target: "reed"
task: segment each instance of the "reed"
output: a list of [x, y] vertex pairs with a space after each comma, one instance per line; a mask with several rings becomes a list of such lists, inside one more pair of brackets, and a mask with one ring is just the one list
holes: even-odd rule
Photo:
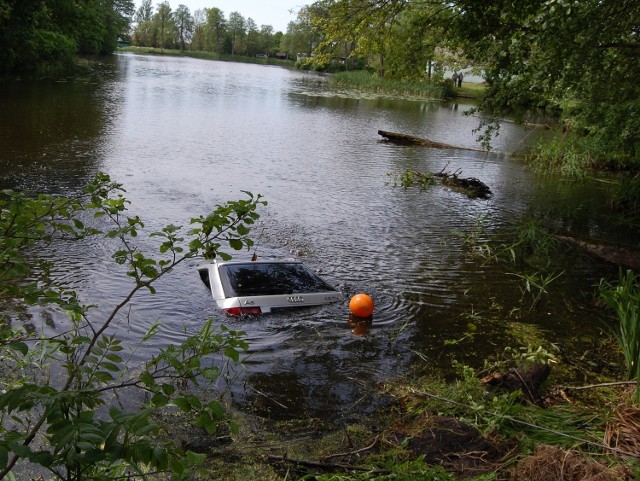
[[615, 312], [619, 324], [613, 328], [613, 334], [619, 343], [623, 353], [627, 378], [637, 382], [634, 397], [635, 402], [640, 402], [640, 287], [638, 283], [638, 277], [630, 269], [620, 273], [618, 286], [614, 286], [604, 280], [600, 282], [599, 289], [600, 295], [606, 305]]
[[434, 99], [443, 99], [446, 95], [446, 90], [443, 84], [427, 80], [419, 79], [415, 79], [399, 80], [380, 78], [364, 70], [357, 70], [353, 71], [336, 72], [331, 79], [331, 83], [334, 87], [351, 89], [368, 92], [398, 96], [412, 97]]

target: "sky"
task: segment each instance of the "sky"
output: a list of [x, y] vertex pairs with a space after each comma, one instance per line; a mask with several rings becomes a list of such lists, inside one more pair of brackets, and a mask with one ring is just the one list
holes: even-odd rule
[[[304, 5], [312, 2], [303, 0], [168, 0], [170, 7], [175, 11], [180, 4], [187, 6], [192, 14], [195, 10], [216, 7], [223, 11], [224, 15], [228, 19], [230, 13], [236, 11], [240, 13], [245, 19], [251, 17], [259, 28], [263, 25], [271, 25], [275, 31], [281, 31], [285, 33], [289, 22], [295, 20], [299, 9]], [[164, 0], [153, 0], [152, 3], [155, 12], [157, 5]], [[134, 0], [136, 10], [139, 8], [142, 2], [141, 0]], [[289, 12], [291, 9], [293, 13]]]

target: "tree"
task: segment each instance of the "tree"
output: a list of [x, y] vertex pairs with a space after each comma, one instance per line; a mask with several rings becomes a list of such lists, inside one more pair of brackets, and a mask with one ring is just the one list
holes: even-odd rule
[[397, 39], [400, 33], [407, 39], [405, 52], [399, 51], [397, 42], [393, 50], [394, 63], [402, 55], [414, 56], [422, 50], [415, 46], [421, 42], [430, 49], [434, 44], [420, 33], [435, 29], [441, 39], [440, 45], [435, 45], [483, 67], [489, 86], [483, 105], [484, 109], [497, 113], [525, 108], [543, 108], [558, 114], [571, 135], [581, 140], [583, 148], [590, 155], [603, 158], [624, 158], [633, 162], [640, 162], [640, 98], [635, 80], [640, 73], [640, 30], [637, 20], [640, 16], [640, 3], [623, 0], [526, 0], [515, 2], [508, 0], [488, 0], [484, 3], [473, 0], [407, 2], [403, 0], [322, 0], [312, 5], [328, 10], [329, 14], [316, 23], [324, 36], [319, 53], [339, 42], [354, 40], [362, 47], [364, 39], [369, 39], [365, 51], [381, 50], [375, 41], [376, 29], [383, 34], [388, 33], [385, 28], [397, 21], [412, 19], [420, 21], [403, 22], [406, 30], [398, 29], [390, 39]]
[[162, 49], [173, 46], [176, 35], [176, 27], [173, 19], [174, 15], [168, 2], [165, 1], [158, 5], [157, 10], [153, 17], [153, 24], [158, 33], [157, 43], [156, 47]]
[[296, 21], [289, 22], [286, 33], [281, 40], [280, 47], [284, 50], [289, 52], [294, 56], [299, 53], [303, 53], [310, 56], [319, 45], [323, 37], [322, 26], [323, 19], [327, 14], [326, 10], [314, 3], [313, 5], [304, 7], [298, 12]]
[[184, 5], [179, 5], [174, 16], [175, 26], [178, 36], [178, 41], [180, 46], [180, 50], [185, 50], [186, 43], [190, 42], [192, 38], [194, 30], [194, 20], [188, 8]]
[[68, 34], [74, 38], [78, 47], [78, 53], [85, 54], [107, 54], [116, 50], [118, 37], [128, 36], [129, 22], [134, 10], [133, 0], [87, 0], [83, 2], [74, 2], [72, 9], [66, 9], [58, 12], [57, 23], [61, 25], [67, 24]]
[[194, 22], [193, 35], [192, 40], [190, 46], [191, 50], [200, 51], [204, 51], [206, 47], [206, 15], [205, 11], [199, 9], [194, 12], [193, 18]]
[[0, 50], [0, 74], [5, 73], [32, 71], [41, 66], [66, 66], [72, 64], [77, 53], [111, 53], [115, 47], [118, 37], [127, 34], [129, 29], [129, 19], [133, 10], [133, 0], [88, 0], [81, 2], [69, 0], [0, 0], [0, 42], [3, 46]]
[[[616, 153], [640, 161], [640, 120], [637, 115], [640, 110], [640, 101], [635, 79], [640, 72], [640, 41], [639, 34], [640, 3], [621, 0], [600, 1], [588, 0], [578, 2], [566, 0], [528, 1], [516, 8], [508, 3], [494, 0], [481, 11], [469, 3], [457, 18], [459, 38], [463, 39], [462, 46], [471, 59], [485, 63], [490, 89], [486, 102], [487, 107], [498, 109], [536, 106], [557, 111], [561, 116], [565, 127], [587, 142], [589, 150], [597, 157], [610, 158]], [[501, 17], [505, 19], [503, 26], [499, 24]]]
[[[147, 256], [136, 240], [145, 232], [142, 219], [127, 212], [127, 200], [121, 195], [122, 187], [100, 173], [82, 194], [69, 197], [42, 195], [35, 197], [3, 190], [0, 206], [0, 294], [29, 303], [45, 303], [55, 305], [69, 313], [71, 324], [68, 329], [50, 337], [29, 334], [5, 316], [0, 326], [0, 358], [3, 390], [0, 396], [0, 479], [5, 479], [20, 458], [39, 465], [61, 480], [120, 479], [162, 471], [183, 475], [190, 466], [202, 460], [202, 456], [184, 451], [159, 437], [160, 427], [152, 418], [153, 413], [166, 406], [174, 406], [184, 412], [193, 413], [196, 425], [213, 433], [225, 414], [218, 401], [202, 400], [185, 388], [186, 384], [215, 380], [220, 372], [219, 366], [205, 360], [217, 354], [238, 362], [240, 351], [247, 348], [239, 333], [223, 328], [216, 331], [209, 320], [198, 332], [179, 343], [161, 349], [142, 366], [127, 366], [116, 326], [134, 296], [144, 290], [154, 293], [157, 282], [182, 263], [197, 256], [230, 258], [223, 250], [223, 244], [237, 250], [253, 245], [247, 236], [258, 215], [255, 209], [265, 203], [259, 195], [217, 206], [210, 214], [191, 219], [189, 230], [171, 224], [148, 235], [158, 240], [159, 257]], [[103, 319], [98, 318], [76, 293], [59, 285], [49, 275], [52, 265], [34, 255], [34, 248], [44, 243], [74, 243], [91, 236], [104, 236], [120, 243], [112, 257], [132, 283], [130, 291]], [[135, 389], [147, 394], [146, 405], [130, 412], [111, 407], [101, 415], [97, 409], [124, 389]], [[138, 343], [150, 342], [160, 327], [155, 322]], [[49, 367], [57, 372], [57, 376], [42, 375]]]
[[228, 23], [228, 32], [231, 38], [232, 46], [232, 54], [243, 54], [243, 43], [246, 36], [246, 20], [239, 12], [235, 11], [230, 13]]
[[322, 39], [315, 48], [315, 57], [314, 62], [321, 65], [328, 64], [332, 57], [348, 57], [352, 55], [377, 55], [380, 60], [379, 74], [384, 75], [384, 65], [385, 45], [389, 38], [392, 28], [397, 16], [403, 11], [407, 3], [396, 0], [387, 1], [351, 0], [346, 0], [335, 2], [328, 0], [322, 0], [314, 3], [308, 10], [307, 14], [314, 26], [322, 32]]
[[282, 36], [282, 33], [274, 34], [274, 28], [270, 25], [261, 25], [260, 30], [257, 34], [257, 38], [256, 53], [260, 53], [272, 56], [279, 50], [279, 40]]
[[[385, 71], [386, 75], [392, 78], [422, 78], [427, 70], [429, 79], [433, 69], [429, 70], [436, 59], [438, 49], [442, 51], [449, 51], [450, 48], [446, 41], [444, 26], [450, 22], [446, 15], [447, 11], [437, 12], [425, 6], [411, 6], [397, 15], [382, 49], [386, 60]], [[438, 60], [441, 67], [447, 64], [441, 56]], [[436, 14], [439, 20], [435, 22]]]
[[222, 52], [222, 44], [226, 28], [226, 21], [223, 12], [217, 8], [210, 8], [205, 9], [206, 15], [207, 43], [209, 50], [213, 51], [219, 54]]
[[134, 19], [136, 23], [133, 36], [134, 43], [139, 46], [150, 47], [155, 45], [155, 41], [157, 34], [155, 26], [153, 22], [153, 13], [152, 0], [143, 0], [138, 10], [136, 11]]
[[253, 19], [249, 17], [246, 22], [246, 43], [245, 50], [247, 55], [253, 56], [257, 53], [261, 52], [259, 43], [260, 43], [259, 33], [257, 25]]
[[150, 22], [152, 20], [153, 14], [152, 0], [142, 0], [141, 4], [135, 14], [135, 22], [139, 24], [146, 22]]

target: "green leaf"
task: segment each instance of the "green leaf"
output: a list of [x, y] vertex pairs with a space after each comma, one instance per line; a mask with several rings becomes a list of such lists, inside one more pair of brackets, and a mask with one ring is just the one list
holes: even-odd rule
[[92, 444], [88, 442], [82, 441], [77, 441], [74, 445], [75, 448], [80, 450], [89, 451], [95, 448], [96, 447]]
[[239, 360], [239, 352], [235, 349], [231, 347], [228, 346], [224, 348], [224, 354], [235, 362], [237, 363]]
[[207, 454], [201, 454], [190, 451], [187, 451], [186, 457], [187, 461], [190, 465], [201, 465], [205, 462], [207, 458]]
[[104, 371], [99, 371], [94, 374], [97, 380], [107, 383], [113, 381], [115, 378], [110, 374]]
[[158, 469], [163, 470], [167, 469], [169, 462], [169, 458], [166, 450], [156, 446], [153, 448], [152, 455], [152, 462]]
[[242, 249], [244, 245], [242, 241], [238, 239], [229, 239], [229, 246], [235, 250], [240, 250]]
[[237, 226], [237, 233], [240, 235], [244, 236], [249, 234], [250, 233], [250, 229], [247, 227], [241, 224]]
[[221, 420], [226, 418], [226, 415], [222, 406], [219, 402], [215, 401], [213, 401], [208, 404], [207, 403], [207, 407], [211, 412], [216, 419]]
[[141, 427], [135, 431], [136, 436], [140, 436], [141, 437], [146, 436], [150, 434], [155, 434], [160, 431], [158, 430], [160, 429], [158, 425], [152, 422], [149, 422], [149, 423]]
[[169, 461], [169, 466], [174, 473], [178, 475], [180, 475], [184, 473], [186, 469], [185, 465], [177, 459], [173, 458], [172, 457]]
[[8, 453], [7, 449], [3, 446], [0, 445], [0, 469], [4, 469], [7, 465], [8, 461]]
[[175, 392], [175, 388], [173, 385], [169, 384], [163, 384], [161, 387], [163, 392], [167, 395], [170, 396]]
[[123, 359], [119, 356], [115, 354], [107, 354], [106, 357], [106, 359], [115, 363], [122, 363], [123, 361]]
[[191, 411], [191, 405], [189, 401], [184, 397], [180, 397], [174, 400], [174, 404], [182, 411], [186, 413], [187, 412]]
[[155, 384], [155, 379], [152, 374], [151, 374], [147, 371], [143, 371], [140, 375], [140, 380], [145, 386], [150, 387], [154, 386]]
[[152, 396], [151, 401], [152, 405], [158, 407], [166, 406], [169, 402], [169, 398], [165, 395], [161, 393], [156, 393]]
[[103, 361], [100, 365], [105, 369], [112, 372], [118, 372], [120, 371], [120, 367], [110, 362]]
[[26, 343], [22, 342], [13, 342], [9, 344], [9, 348], [16, 351], [20, 352], [21, 354], [26, 356], [28, 353], [28, 347]]

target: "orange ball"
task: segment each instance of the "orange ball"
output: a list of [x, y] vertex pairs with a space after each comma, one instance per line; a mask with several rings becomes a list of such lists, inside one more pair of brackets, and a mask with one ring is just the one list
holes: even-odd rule
[[357, 317], [363, 318], [367, 318], [373, 315], [374, 307], [374, 301], [369, 295], [365, 294], [355, 294], [351, 299], [349, 303], [349, 308], [352, 314]]

